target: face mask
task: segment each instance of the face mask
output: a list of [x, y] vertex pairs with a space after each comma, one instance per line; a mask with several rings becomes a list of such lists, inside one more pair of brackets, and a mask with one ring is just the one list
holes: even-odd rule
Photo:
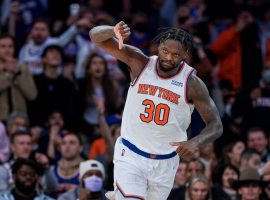
[[270, 84], [270, 69], [265, 69], [267, 70], [264, 70], [262, 74], [262, 78], [265, 83]]
[[101, 190], [103, 186], [103, 182], [102, 178], [99, 177], [95, 175], [88, 177], [84, 179], [85, 188], [89, 189], [92, 192], [97, 192], [101, 191]]

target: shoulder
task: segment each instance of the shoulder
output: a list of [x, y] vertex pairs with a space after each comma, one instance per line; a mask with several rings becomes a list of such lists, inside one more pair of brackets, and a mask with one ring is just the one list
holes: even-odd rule
[[187, 78], [189, 78], [188, 87], [188, 98], [192, 100], [197, 99], [203, 97], [209, 96], [209, 93], [207, 88], [204, 82], [197, 76], [193, 73]]

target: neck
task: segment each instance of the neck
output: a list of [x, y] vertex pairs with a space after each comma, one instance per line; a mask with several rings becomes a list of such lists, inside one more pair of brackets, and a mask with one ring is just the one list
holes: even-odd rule
[[63, 158], [59, 161], [61, 161], [63, 165], [68, 166], [72, 166], [77, 164], [82, 160], [81, 157], [73, 157], [75, 158], [67, 159]]
[[182, 65], [180, 64], [176, 67], [169, 69], [164, 68], [161, 66], [159, 61], [158, 60], [157, 67], [157, 71], [160, 76], [164, 76], [164, 77], [176, 74], [179, 69], [179, 67]]
[[15, 192], [21, 196], [26, 197], [26, 198], [29, 197], [34, 196], [35, 192], [35, 189], [32, 193], [28, 194], [30, 193], [26, 194], [22, 191], [21, 191], [17, 188], [15, 188]]
[[102, 79], [100, 78], [92, 78], [92, 82], [93, 86], [101, 86], [102, 84]]
[[55, 66], [48, 66], [48, 64], [45, 68], [45, 71], [44, 72], [46, 76], [50, 78], [55, 79], [57, 78], [57, 67]]

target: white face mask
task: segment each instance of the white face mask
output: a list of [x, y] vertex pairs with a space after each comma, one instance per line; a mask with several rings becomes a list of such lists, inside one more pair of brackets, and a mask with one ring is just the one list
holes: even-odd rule
[[89, 189], [92, 192], [97, 192], [101, 191], [103, 186], [103, 182], [102, 178], [99, 177], [95, 175], [88, 177], [84, 179], [85, 188]]

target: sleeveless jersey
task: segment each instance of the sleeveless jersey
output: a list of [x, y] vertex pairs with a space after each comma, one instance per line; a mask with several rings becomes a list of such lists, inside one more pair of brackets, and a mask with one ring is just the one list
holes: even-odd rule
[[187, 101], [187, 89], [188, 79], [191, 73], [193, 73], [194, 69], [183, 62], [177, 73], [170, 77], [162, 78], [157, 72], [157, 65], [158, 57], [155, 56], [150, 57], [148, 62], [136, 79], [131, 84], [129, 89], [123, 114], [121, 132], [121, 136], [143, 151], [153, 154], [168, 154], [176, 150], [176, 147], [173, 147], [168, 143], [173, 142], [187, 141], [187, 135], [186, 130], [191, 122], [191, 116], [194, 106]]

